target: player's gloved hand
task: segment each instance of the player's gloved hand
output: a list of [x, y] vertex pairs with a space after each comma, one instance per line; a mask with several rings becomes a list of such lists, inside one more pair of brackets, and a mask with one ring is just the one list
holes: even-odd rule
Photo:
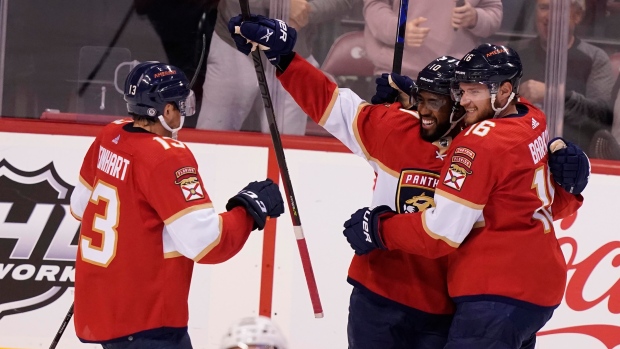
[[371, 99], [371, 104], [392, 103], [398, 100], [402, 104], [404, 108], [408, 109], [413, 106], [413, 92], [417, 85], [412, 79], [407, 76], [401, 75], [394, 73], [389, 74], [384, 72], [381, 76], [376, 79], [376, 93]]
[[293, 27], [289, 27], [284, 21], [277, 19], [273, 19], [258, 15], [253, 15], [245, 21], [240, 14], [230, 19], [228, 25], [228, 29], [232, 36], [239, 51], [247, 55], [258, 46], [265, 54], [271, 64], [278, 65], [281, 56], [286, 55], [292, 52], [295, 44], [297, 35], [296, 31]]
[[279, 217], [284, 211], [284, 206], [282, 196], [278, 185], [274, 183], [270, 178], [266, 180], [258, 182], [255, 181], [250, 183], [237, 194], [228, 200], [226, 208], [229, 211], [238, 206], [243, 206], [248, 214], [252, 216], [255, 222], [253, 230], [258, 228], [260, 230], [264, 229], [267, 217], [274, 218]]
[[548, 163], [551, 173], [555, 181], [563, 188], [570, 193], [577, 195], [581, 193], [587, 185], [590, 173], [590, 163], [588, 158], [584, 152], [578, 146], [571, 142], [563, 140], [561, 137], [557, 137], [548, 142], [549, 159]]
[[362, 255], [370, 252], [376, 249], [386, 249], [379, 233], [380, 218], [387, 218], [397, 214], [388, 206], [382, 205], [371, 210], [367, 207], [360, 209], [353, 214], [350, 219], [344, 223], [344, 229], [343, 233], [351, 246], [357, 255]]

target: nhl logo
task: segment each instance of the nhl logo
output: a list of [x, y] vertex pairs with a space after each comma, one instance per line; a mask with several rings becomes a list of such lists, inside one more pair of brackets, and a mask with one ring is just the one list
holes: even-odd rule
[[154, 117], [155, 115], [156, 117], [157, 111], [153, 108], [149, 108], [147, 111], [148, 116]]
[[61, 179], [52, 163], [34, 172], [21, 171], [2, 159], [0, 163], [0, 291], [0, 317], [35, 310], [53, 302], [62, 296], [68, 288], [74, 286], [74, 269], [77, 247], [74, 243], [77, 239], [79, 224], [70, 214], [69, 205], [73, 187]]

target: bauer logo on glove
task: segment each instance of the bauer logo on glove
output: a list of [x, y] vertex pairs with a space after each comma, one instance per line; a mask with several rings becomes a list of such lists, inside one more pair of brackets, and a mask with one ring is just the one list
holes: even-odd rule
[[281, 56], [291, 53], [295, 45], [297, 33], [295, 29], [287, 25], [284, 21], [277, 19], [273, 19], [258, 15], [253, 15], [248, 19], [244, 20], [241, 15], [231, 18], [228, 24], [228, 29], [232, 36], [239, 51], [248, 54], [258, 48], [264, 51], [265, 55], [273, 65], [278, 65]]

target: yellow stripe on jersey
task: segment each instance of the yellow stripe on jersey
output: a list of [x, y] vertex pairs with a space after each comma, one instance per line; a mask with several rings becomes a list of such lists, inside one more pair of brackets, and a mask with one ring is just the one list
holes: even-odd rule
[[482, 214], [484, 205], [480, 205], [471, 203], [446, 192], [438, 189], [435, 194], [434, 198], [436, 206], [428, 209], [422, 214], [422, 220], [424, 231], [431, 237], [436, 240], [442, 240], [452, 247], [458, 247], [465, 239], [474, 227], [480, 223], [484, 224], [484, 219]]
[[425, 231], [430, 237], [436, 240], [441, 240], [443, 241], [450, 246], [454, 248], [458, 248], [461, 244], [453, 241], [452, 241], [446, 237], [435, 233], [431, 231], [431, 229], [427, 226], [426, 219], [426, 214], [422, 213], [422, 224]]
[[197, 262], [210, 252], [214, 247], [218, 245], [221, 239], [222, 232], [223, 226], [223, 221], [222, 217], [218, 215], [219, 217], [219, 233], [215, 241], [208, 246], [196, 256], [193, 260]]
[[358, 127], [358, 118], [362, 109], [367, 106], [370, 106], [371, 104], [364, 102], [359, 105], [352, 125], [353, 134], [354, 134], [356, 141], [364, 155], [365, 158], [369, 161], [371, 161], [377, 164], [377, 166], [385, 172], [396, 178], [400, 177], [400, 170], [395, 170], [391, 169], [385, 165], [380, 161], [370, 155], [363, 142], [362, 142]]
[[[70, 209], [70, 213], [76, 220], [81, 221], [82, 219], [83, 218], [75, 214], [71, 208]], [[0, 349], [2, 349], [1, 347]]]
[[181, 217], [189, 213], [202, 209], [206, 209], [213, 208], [213, 204], [211, 203], [206, 203], [208, 204], [203, 204], [189, 207], [178, 212], [173, 215], [165, 220], [164, 219], [164, 224], [168, 225], [170, 224]]
[[92, 185], [87, 182], [82, 176], [79, 176], [79, 181], [87, 188], [92, 192], [93, 190]]
[[221, 216], [217, 214], [213, 208], [204, 208], [202, 209], [189, 212], [170, 224], [166, 224], [162, 236], [164, 248], [164, 255], [172, 258], [176, 256], [175, 253], [179, 253], [188, 258], [195, 260], [200, 259], [220, 243], [222, 228]]
[[329, 104], [323, 114], [318, 123], [319, 126], [324, 127], [324, 126], [328, 119], [331, 114], [331, 112], [339, 96], [339, 89], [337, 88], [336, 87], [333, 93]]
[[447, 192], [441, 189], [436, 189], [435, 195], [440, 195], [450, 200], [458, 203], [464, 206], [477, 210], [483, 210], [485, 206], [485, 205], [476, 204], [469, 201], [463, 199], [453, 194]]
[[164, 259], [175, 258], [184, 256], [182, 254], [176, 251], [172, 251], [174, 252], [170, 252], [164, 253]]

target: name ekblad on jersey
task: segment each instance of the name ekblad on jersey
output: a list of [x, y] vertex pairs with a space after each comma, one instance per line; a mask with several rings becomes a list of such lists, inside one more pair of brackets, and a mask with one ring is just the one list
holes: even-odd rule
[[424, 170], [412, 169], [403, 169], [400, 174], [399, 183], [397, 190], [396, 205], [398, 213], [411, 213], [420, 212], [435, 206], [434, 198], [435, 189], [439, 181], [439, 174], [434, 172]]
[[74, 187], [65, 182], [58, 174], [52, 163], [32, 172], [22, 171], [13, 166], [3, 158], [0, 162], [0, 188], [7, 188], [0, 191], [0, 291], [0, 319], [5, 316], [35, 310], [50, 304], [62, 296], [68, 288], [74, 285], [74, 270], [77, 248], [76, 244], [80, 223], [71, 216], [69, 206], [70, 197]]

